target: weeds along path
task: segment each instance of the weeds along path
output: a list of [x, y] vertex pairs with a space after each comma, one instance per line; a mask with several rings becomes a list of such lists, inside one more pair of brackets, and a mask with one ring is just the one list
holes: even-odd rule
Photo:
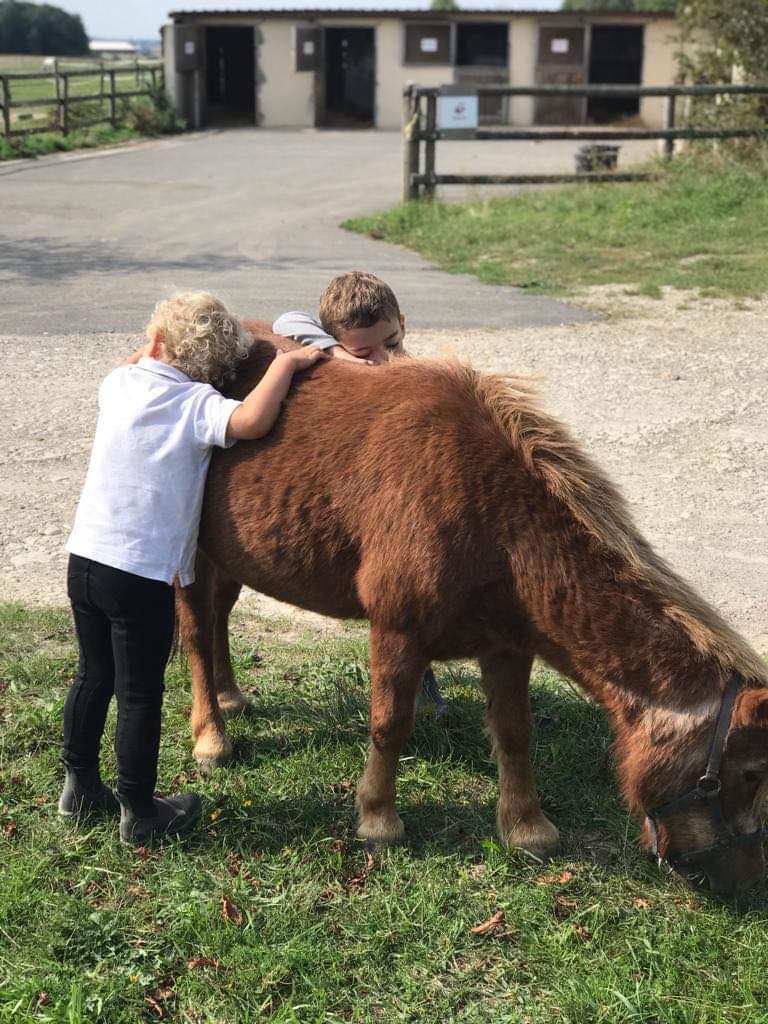
[[[735, 303], [667, 293], [659, 300], [628, 296], [623, 289], [599, 288], [582, 295], [586, 303], [606, 314], [605, 319], [570, 325], [469, 331], [422, 331], [410, 333], [407, 346], [416, 355], [457, 354], [481, 369], [537, 375], [546, 407], [564, 419], [624, 489], [639, 525], [661, 553], [764, 653], [768, 653], [768, 408], [764, 388], [768, 375], [768, 301]], [[135, 336], [105, 335], [0, 338], [4, 370], [0, 464], [4, 486], [0, 495], [0, 593], [3, 599], [48, 605], [66, 604], [64, 544], [86, 468], [95, 420], [97, 384], [120, 356], [135, 348]], [[273, 602], [250, 595], [240, 600], [242, 610], [286, 614], [317, 627], [333, 628], [318, 616], [297, 615]]]

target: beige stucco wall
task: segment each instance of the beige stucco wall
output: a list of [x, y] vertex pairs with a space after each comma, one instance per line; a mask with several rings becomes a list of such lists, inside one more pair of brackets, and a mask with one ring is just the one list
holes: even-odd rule
[[[678, 71], [676, 55], [680, 48], [679, 26], [671, 19], [647, 23], [645, 27], [645, 40], [642, 79], [642, 85], [668, 85], [674, 83]], [[667, 101], [665, 97], [646, 97], [641, 99], [640, 108], [641, 119], [650, 127], [663, 127], [665, 123]]]
[[[510, 86], [528, 86], [535, 82], [535, 71], [538, 41], [538, 24], [533, 17], [521, 17], [512, 20], [510, 24]], [[533, 124], [534, 98], [526, 96], [510, 97], [508, 111], [510, 123], [522, 126]]]
[[313, 127], [315, 123], [314, 82], [314, 71], [296, 72], [296, 25], [301, 23], [275, 19], [260, 22], [261, 38], [257, 56], [257, 73], [259, 80], [258, 103], [261, 126], [269, 128], [280, 127]]

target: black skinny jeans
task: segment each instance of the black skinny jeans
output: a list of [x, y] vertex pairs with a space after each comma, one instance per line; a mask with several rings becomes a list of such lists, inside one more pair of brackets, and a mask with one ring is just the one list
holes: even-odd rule
[[64, 763], [86, 779], [98, 768], [100, 744], [110, 699], [117, 696], [118, 716], [115, 744], [118, 767], [117, 793], [121, 802], [139, 816], [152, 816], [159, 747], [164, 672], [173, 642], [175, 616], [174, 587], [113, 568], [76, 555], [70, 555], [67, 584], [80, 651], [79, 669], [64, 706]]

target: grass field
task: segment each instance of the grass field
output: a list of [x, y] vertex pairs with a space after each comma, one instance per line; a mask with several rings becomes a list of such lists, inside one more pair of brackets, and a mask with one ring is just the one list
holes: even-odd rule
[[[263, 622], [260, 660], [253, 651], [254, 633], [236, 629], [236, 670], [242, 686], [253, 693], [255, 713], [232, 724], [237, 762], [207, 780], [198, 779], [189, 754], [187, 671], [177, 662], [168, 677], [160, 785], [165, 792], [188, 783], [205, 794], [204, 824], [193, 837], [153, 852], [121, 847], [113, 823], [72, 831], [56, 820], [61, 708], [76, 658], [67, 614], [5, 605], [0, 614], [0, 1021], [126, 1024], [158, 1020], [213, 1024], [255, 1022], [492, 1022], [500, 1024], [630, 1024], [759, 1024], [768, 1020], [768, 976], [765, 971], [768, 898], [761, 892], [739, 906], [720, 906], [662, 873], [636, 850], [636, 830], [618, 800], [610, 762], [610, 742], [602, 715], [550, 672], [538, 672], [534, 688], [538, 772], [544, 803], [564, 834], [563, 856], [544, 866], [500, 849], [493, 836], [494, 779], [473, 668], [457, 664], [440, 671], [452, 710], [442, 723], [423, 712], [401, 765], [399, 800], [411, 844], [370, 857], [354, 835], [353, 790], [365, 753], [368, 673], [364, 630], [353, 625], [338, 638], [323, 639]], [[106, 777], [114, 771], [110, 743], [105, 744]]]
[[[23, 54], [0, 54], [0, 74], [7, 74], [31, 72], [45, 72], [49, 70], [44, 63], [51, 58], [43, 55]], [[94, 65], [94, 60], [86, 58], [79, 59], [71, 57], [58, 58], [66, 69], [86, 69]]]
[[[11, 118], [12, 128], [18, 130], [27, 127], [44, 127], [57, 117], [56, 84], [51, 68], [44, 65], [45, 57], [31, 55], [0, 55], [0, 74], [15, 74], [37, 72], [51, 77], [36, 79], [10, 79], [12, 102], [21, 105], [12, 107]], [[60, 58], [60, 66], [63, 71], [88, 70], [94, 71], [92, 75], [70, 78], [68, 89], [70, 98], [76, 101], [78, 97], [103, 96], [101, 101], [91, 101], [86, 109], [75, 102], [71, 105], [70, 116], [72, 124], [76, 124], [79, 115], [85, 120], [94, 120], [95, 102], [104, 114], [108, 113], [108, 97], [110, 90], [110, 80], [108, 74], [102, 73], [99, 61], [71, 58]], [[150, 78], [141, 72], [137, 75], [133, 61], [105, 62], [105, 70], [116, 70], [115, 87], [118, 95], [145, 89]], [[36, 102], [41, 100], [50, 100], [51, 106], [23, 107], [24, 102]]]
[[457, 204], [415, 202], [372, 216], [348, 221], [347, 228], [414, 249], [445, 270], [470, 273], [487, 282], [512, 285], [542, 293], [567, 294], [580, 287], [620, 282], [649, 295], [658, 295], [662, 286], [702, 290], [705, 294], [721, 296], [751, 296], [768, 293], [768, 166], [758, 159], [753, 166], [710, 158], [700, 160], [679, 158], [672, 162], [658, 181], [577, 186], [531, 191], [508, 198]]

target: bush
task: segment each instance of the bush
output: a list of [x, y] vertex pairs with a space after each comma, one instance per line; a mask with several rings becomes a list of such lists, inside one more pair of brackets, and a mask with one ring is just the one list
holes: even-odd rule
[[34, 157], [61, 150], [68, 151], [76, 149], [119, 144], [143, 136], [155, 136], [183, 131], [186, 123], [176, 117], [173, 109], [164, 95], [159, 93], [123, 102], [119, 110], [119, 123], [113, 126], [107, 122], [88, 126], [79, 126], [78, 122], [92, 121], [102, 113], [103, 109], [100, 103], [77, 104], [77, 115], [70, 118], [71, 132], [65, 136], [56, 131], [7, 138], [0, 137], [0, 161]]
[[140, 97], [126, 103], [121, 119], [127, 126], [140, 134], [153, 136], [163, 134], [172, 134], [183, 130], [185, 126], [184, 122], [177, 118], [171, 105], [163, 92], [158, 91], [145, 97]]
[[[765, 0], [689, 0], [680, 9], [680, 20], [686, 45], [679, 58], [681, 76], [688, 81], [713, 83], [737, 81], [758, 84], [765, 80], [765, 69], [768, 64], [768, 23]], [[711, 98], [696, 98], [687, 105], [687, 123], [694, 127], [721, 128], [757, 128], [763, 130], [763, 134], [754, 138], [734, 139], [716, 144], [722, 150], [726, 150], [736, 157], [746, 161], [765, 160], [768, 112], [768, 97], [761, 95], [720, 95], [715, 101]]]

